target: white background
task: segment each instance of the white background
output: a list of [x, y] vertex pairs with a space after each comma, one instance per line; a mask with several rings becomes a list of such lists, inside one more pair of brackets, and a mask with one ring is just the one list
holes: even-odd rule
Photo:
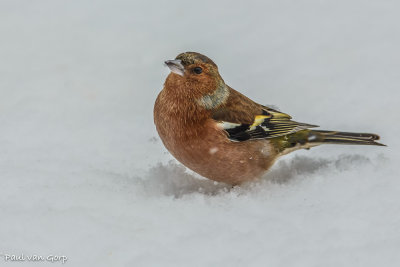
[[[63, 255], [69, 257], [66, 266], [349, 266], [400, 266], [400, 213], [399, 146], [400, 22], [398, 1], [271, 1], [139, 1], [108, 1], [0, 0], [0, 254]], [[153, 104], [169, 71], [162, 63], [184, 51], [197, 51], [205, 54], [216, 62], [226, 83], [262, 104], [273, 104], [299, 121], [321, 125], [322, 129], [379, 133], [387, 147], [324, 146], [307, 151], [300, 151], [281, 159], [261, 182], [233, 189], [205, 180], [186, 170], [169, 155], [158, 138], [152, 119]], [[41, 266], [48, 263], [9, 263], [0, 258], [1, 266]]]

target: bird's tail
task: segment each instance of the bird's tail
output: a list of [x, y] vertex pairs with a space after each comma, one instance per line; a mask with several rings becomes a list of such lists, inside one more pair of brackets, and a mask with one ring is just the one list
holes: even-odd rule
[[335, 131], [313, 130], [308, 130], [302, 130], [292, 134], [280, 137], [275, 140], [277, 142], [274, 146], [278, 148], [279, 153], [286, 154], [295, 150], [304, 148], [306, 149], [323, 144], [333, 144], [356, 145], [368, 145], [385, 146], [385, 145], [375, 141], [380, 139], [379, 135], [368, 133], [356, 133]]
[[331, 144], [337, 144], [360, 145], [369, 145], [386, 146], [375, 141], [380, 139], [379, 135], [374, 134], [370, 133], [355, 133], [349, 132], [329, 131], [315, 130], [311, 130], [308, 139], [313, 139], [314, 134], [317, 140], [319, 139], [322, 143]]

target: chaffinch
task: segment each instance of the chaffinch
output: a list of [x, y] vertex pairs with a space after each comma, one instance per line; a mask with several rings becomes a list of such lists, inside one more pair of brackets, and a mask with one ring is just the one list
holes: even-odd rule
[[274, 109], [256, 103], [227, 85], [219, 74], [217, 65], [210, 58], [195, 52], [180, 53], [174, 60], [164, 61], [171, 71], [166, 80], [163, 89], [158, 95], [154, 108], [154, 121], [160, 137], [164, 145], [175, 158], [187, 167], [205, 177], [217, 181], [235, 185], [256, 179], [263, 175], [279, 157], [295, 150], [304, 148], [308, 149], [321, 144], [334, 144], [383, 145], [375, 141], [379, 139], [379, 135], [367, 133], [354, 133], [334, 131], [310, 130], [314, 125], [292, 121], [290, 116]]

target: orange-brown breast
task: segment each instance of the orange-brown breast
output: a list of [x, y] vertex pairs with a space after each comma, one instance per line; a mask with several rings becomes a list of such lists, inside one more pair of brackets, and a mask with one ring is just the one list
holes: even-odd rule
[[154, 119], [157, 130], [165, 146], [176, 159], [189, 168], [203, 176], [213, 180], [233, 184], [239, 184], [243, 182], [255, 179], [264, 173], [273, 163], [276, 157], [275, 153], [267, 140], [255, 140], [240, 142], [233, 142], [229, 140], [225, 131], [219, 128], [217, 124], [211, 117], [211, 112], [197, 105], [193, 99], [170, 93], [164, 89], [159, 95], [156, 101], [154, 109]]

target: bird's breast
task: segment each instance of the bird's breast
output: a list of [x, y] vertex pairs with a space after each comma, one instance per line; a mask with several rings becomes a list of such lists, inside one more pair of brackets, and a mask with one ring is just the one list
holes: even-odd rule
[[274, 159], [270, 147], [269, 142], [265, 140], [254, 140], [242, 142], [233, 142], [229, 140], [227, 134], [210, 115], [207, 110], [203, 111], [199, 110], [192, 106], [188, 105], [186, 107], [169, 105], [160, 95], [156, 102], [154, 110], [154, 121], [161, 140], [170, 153], [179, 161], [187, 167], [205, 177], [218, 181], [234, 184], [257, 178], [271, 165]]

